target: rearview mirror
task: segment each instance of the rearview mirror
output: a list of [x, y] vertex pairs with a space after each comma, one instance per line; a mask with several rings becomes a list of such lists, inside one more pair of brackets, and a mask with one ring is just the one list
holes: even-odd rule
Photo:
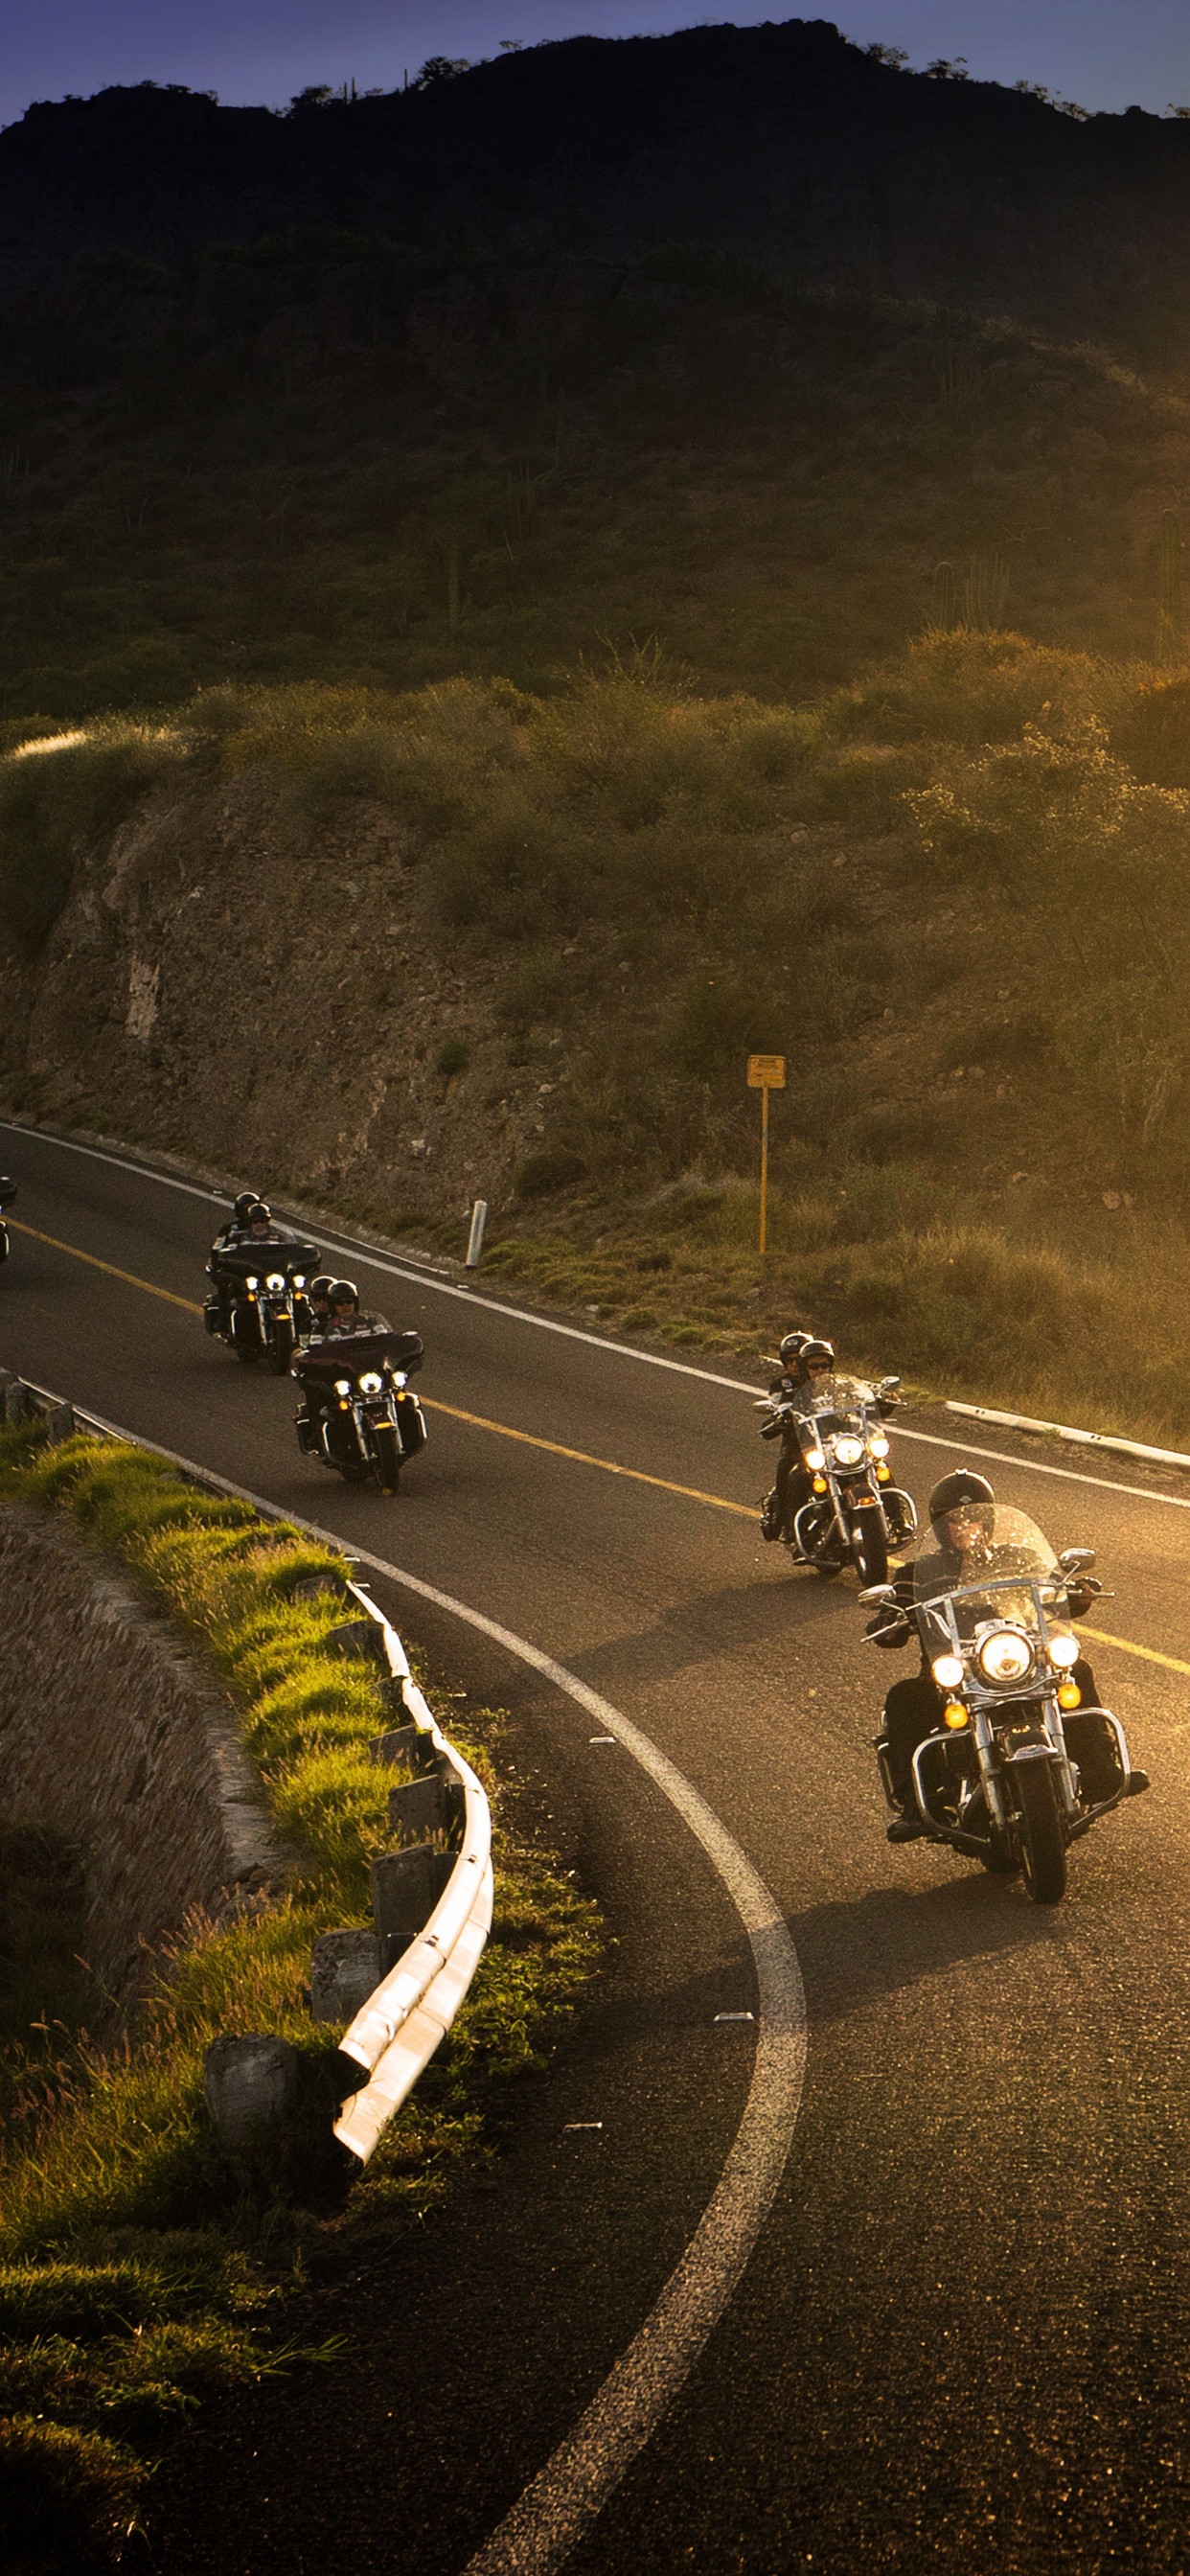
[[858, 1600], [864, 1606], [880, 1606], [891, 1603], [896, 1603], [897, 1598], [895, 1585], [886, 1583], [871, 1586], [860, 1590]]
[[1089, 1571], [1096, 1561], [1096, 1553], [1095, 1549], [1074, 1547], [1061, 1552], [1058, 1561], [1064, 1573], [1069, 1575]]
[[896, 1390], [902, 1382], [900, 1375], [891, 1375], [883, 1378], [880, 1382], [880, 1392]]

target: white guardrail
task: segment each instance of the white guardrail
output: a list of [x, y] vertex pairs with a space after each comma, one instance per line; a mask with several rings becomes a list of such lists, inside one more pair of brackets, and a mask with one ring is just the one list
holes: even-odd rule
[[[482, 1783], [441, 1731], [412, 1673], [400, 1636], [360, 1584], [348, 1580], [344, 1589], [375, 1627], [383, 1661], [415, 1738], [411, 1750], [415, 1770], [433, 1773], [462, 1800], [462, 1825], [448, 1880], [428, 1919], [356, 2014], [339, 2044], [340, 2052], [366, 2071], [367, 2081], [345, 2099], [333, 2133], [363, 2164], [449, 2029], [473, 1979], [491, 1924], [493, 1907], [490, 1809]], [[117, 1438], [168, 1461], [198, 1485], [248, 1501], [266, 1518], [310, 1531], [314, 1526], [166, 1449], [71, 1405], [68, 1401], [0, 1369], [0, 1419], [13, 1423], [36, 1413], [46, 1417], [53, 1438], [65, 1439], [80, 1425], [107, 1438]], [[337, 1546], [331, 1533], [315, 1532]]]
[[1081, 1445], [1190, 1471], [1190, 1455], [1133, 1441], [1121, 1436], [1091, 1432], [1070, 1426], [948, 1399], [945, 1408], [948, 1412], [980, 1422], [1063, 1439]]

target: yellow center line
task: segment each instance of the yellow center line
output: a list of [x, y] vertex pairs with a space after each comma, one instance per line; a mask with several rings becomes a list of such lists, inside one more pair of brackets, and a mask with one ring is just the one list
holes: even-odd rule
[[579, 1463], [699, 1502], [755, 1521], [757, 1507], [736, 1502], [603, 1459], [521, 1431], [430, 1398], [422, 1397], [423, 1406], [468, 1424], [574, 1462]]
[[[753, 1520], [755, 1508], [581, 1452], [429, 1398], [421, 1399], [427, 1409], [437, 1411], [467, 1424], [573, 1461]], [[198, 1302], [179, 1296], [50, 1235], [9, 1218], [8, 1223], [21, 1232], [111, 1276], [197, 1315], [204, 1311]]]
[[1097, 1643], [1105, 1643], [1125, 1653], [1166, 1667], [1184, 1675], [1190, 1675], [1190, 1662], [1186, 1662], [1134, 1642], [1122, 1639], [1108, 1633], [1084, 1627], [1080, 1630], [1083, 1636]]
[[202, 1314], [202, 1306], [194, 1301], [177, 1295], [85, 1252], [70, 1244], [9, 1217], [6, 1222], [12, 1229], [68, 1254], [72, 1257], [102, 1272], [195, 1314]]

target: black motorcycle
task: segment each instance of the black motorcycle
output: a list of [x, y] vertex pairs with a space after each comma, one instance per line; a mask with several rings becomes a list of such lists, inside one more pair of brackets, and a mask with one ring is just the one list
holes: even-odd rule
[[[936, 1550], [919, 1559], [912, 1608], [901, 1604], [901, 1587], [875, 1586], [861, 1596], [889, 1619], [916, 1623], [938, 1698], [938, 1727], [917, 1744], [911, 1765], [919, 1824], [928, 1838], [970, 1856], [996, 1875], [1021, 1873], [1030, 1899], [1055, 1904], [1065, 1892], [1068, 1847], [1125, 1799], [1149, 1787], [1147, 1775], [1131, 1766], [1124, 1729], [1112, 1711], [1085, 1702], [1074, 1672], [1080, 1652], [1066, 1592], [1092, 1568], [1095, 1551], [1073, 1547], [1058, 1557], [1028, 1514], [997, 1504], [982, 1566], [966, 1558], [951, 1580], [942, 1577]], [[885, 1797], [894, 1816], [900, 1816], [885, 1733], [875, 1745]]]
[[893, 1483], [883, 1414], [892, 1410], [899, 1377], [887, 1377], [875, 1388], [861, 1381], [835, 1375], [814, 1399], [812, 1413], [799, 1412], [793, 1405], [759, 1400], [758, 1409], [766, 1413], [761, 1436], [796, 1442], [809, 1497], [796, 1512], [787, 1542], [824, 1579], [834, 1578], [850, 1562], [867, 1586], [887, 1579], [890, 1549], [906, 1546], [916, 1534], [917, 1519], [912, 1497]]
[[311, 1330], [314, 1321], [305, 1292], [309, 1279], [318, 1273], [323, 1255], [310, 1243], [262, 1242], [226, 1247], [212, 1256], [213, 1289], [204, 1306], [204, 1323], [207, 1333], [226, 1342], [243, 1364], [253, 1366], [264, 1360], [275, 1375], [288, 1373], [298, 1341]]
[[322, 1338], [301, 1351], [291, 1369], [305, 1399], [296, 1417], [298, 1444], [304, 1454], [314, 1456], [353, 1483], [374, 1479], [384, 1495], [396, 1494], [401, 1469], [426, 1442], [427, 1429], [422, 1409], [406, 1382], [421, 1367], [424, 1347], [419, 1333], [388, 1329]]
[[10, 1249], [9, 1234], [3, 1220], [5, 1210], [13, 1201], [17, 1194], [17, 1185], [10, 1177], [0, 1175], [0, 1263], [8, 1258]]

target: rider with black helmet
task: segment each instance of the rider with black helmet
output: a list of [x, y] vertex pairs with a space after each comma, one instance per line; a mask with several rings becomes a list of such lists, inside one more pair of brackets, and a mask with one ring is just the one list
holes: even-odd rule
[[[996, 1512], [995, 1491], [987, 1478], [967, 1467], [944, 1476], [930, 1494], [928, 1510], [935, 1547], [898, 1576], [895, 1585], [896, 1601], [881, 1605], [865, 1632], [881, 1647], [900, 1648], [909, 1642], [916, 1628], [913, 1603], [954, 1584], [958, 1576], [977, 1584], [981, 1569], [992, 1562]], [[887, 1828], [889, 1841], [902, 1844], [924, 1834], [913, 1786], [912, 1759], [918, 1745], [939, 1729], [942, 1696], [931, 1672], [923, 1638], [921, 1671], [894, 1683], [885, 1698], [884, 1725], [893, 1788], [902, 1812]], [[1070, 1617], [1082, 1616], [1101, 1587], [1091, 1575], [1065, 1585]], [[1086, 1708], [1098, 1710], [1098, 1693], [1091, 1667], [1081, 1657], [1072, 1669]], [[1081, 1747], [1075, 1757], [1085, 1763]]]
[[329, 1273], [317, 1274], [309, 1283], [306, 1292], [307, 1303], [312, 1317], [312, 1335], [319, 1336], [325, 1333], [330, 1317], [330, 1291], [335, 1283]]

